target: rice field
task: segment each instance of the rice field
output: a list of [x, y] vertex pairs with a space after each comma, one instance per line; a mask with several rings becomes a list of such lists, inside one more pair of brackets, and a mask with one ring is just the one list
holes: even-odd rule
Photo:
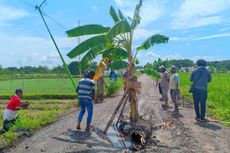
[[[209, 85], [208, 90], [208, 98], [207, 103], [208, 111], [208, 115], [216, 118], [222, 122], [224, 124], [230, 126], [230, 74], [224, 74], [218, 73], [220, 74], [212, 74], [212, 81]], [[181, 90], [181, 94], [187, 98], [191, 101], [192, 101], [192, 95], [189, 93], [188, 92], [189, 89], [191, 84], [189, 80], [190, 76], [190, 74], [188, 73], [180, 73], [181, 87], [180, 85]]]

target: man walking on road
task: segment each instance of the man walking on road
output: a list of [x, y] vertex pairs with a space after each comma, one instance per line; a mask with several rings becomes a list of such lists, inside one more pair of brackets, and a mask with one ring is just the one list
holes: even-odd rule
[[179, 101], [180, 93], [179, 86], [180, 82], [179, 80], [179, 76], [177, 72], [176, 71], [176, 67], [174, 66], [172, 66], [170, 71], [171, 71], [172, 74], [170, 78], [170, 93], [172, 101], [173, 102], [175, 107], [173, 108], [175, 109], [173, 114], [177, 115], [178, 113], [179, 115], [179, 107], [178, 109]]
[[165, 108], [169, 107], [168, 106], [168, 99], [169, 83], [170, 79], [168, 73], [166, 71], [165, 67], [163, 66], [160, 67], [160, 71], [162, 74], [160, 84], [160, 85], [162, 92], [163, 98], [165, 102], [165, 104], [161, 105]]
[[196, 116], [195, 120], [203, 122], [208, 121], [205, 119], [206, 107], [206, 103], [208, 92], [208, 83], [211, 82], [211, 74], [206, 68], [206, 61], [202, 59], [201, 59], [196, 62], [198, 67], [198, 68], [193, 71], [190, 78], [190, 81], [193, 83], [191, 89], [190, 89], [193, 95], [194, 104]]
[[93, 101], [95, 97], [95, 82], [92, 80], [95, 74], [93, 71], [90, 71], [86, 73], [84, 78], [81, 80], [79, 82], [77, 87], [78, 99], [79, 104], [80, 108], [80, 113], [79, 113], [77, 126], [76, 128], [80, 130], [81, 128], [81, 122], [85, 113], [85, 110], [87, 110], [88, 114], [87, 121], [87, 125], [85, 130], [86, 132], [90, 132], [90, 127], [92, 119], [93, 113]]

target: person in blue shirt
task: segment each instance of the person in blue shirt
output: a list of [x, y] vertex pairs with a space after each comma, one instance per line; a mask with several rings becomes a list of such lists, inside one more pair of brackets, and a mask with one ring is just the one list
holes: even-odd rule
[[113, 70], [112, 70], [109, 76], [111, 81], [117, 82], [117, 77], [118, 77], [116, 72]]
[[78, 100], [80, 108], [80, 112], [78, 116], [77, 128], [76, 126], [76, 128], [80, 130], [81, 128], [81, 122], [85, 113], [85, 110], [87, 110], [88, 114], [87, 121], [87, 125], [85, 130], [86, 132], [90, 132], [90, 127], [92, 119], [93, 113], [93, 101], [95, 97], [95, 83], [93, 79], [95, 72], [91, 71], [90, 71], [86, 73], [84, 78], [79, 81], [77, 88]]
[[194, 104], [196, 116], [195, 120], [203, 122], [209, 121], [205, 119], [206, 109], [206, 103], [208, 92], [208, 83], [212, 82], [211, 81], [211, 74], [206, 68], [206, 61], [202, 59], [201, 59], [196, 62], [198, 68], [193, 71], [191, 75], [190, 80], [193, 84], [193, 92], [192, 90]]

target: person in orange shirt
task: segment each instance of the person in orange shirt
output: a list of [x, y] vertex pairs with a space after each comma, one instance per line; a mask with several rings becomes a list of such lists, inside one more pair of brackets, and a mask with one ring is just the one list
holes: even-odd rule
[[3, 115], [3, 129], [0, 133], [2, 133], [7, 132], [10, 128], [10, 126], [14, 125], [18, 116], [17, 111], [22, 109], [26, 109], [29, 105], [29, 103], [28, 102], [24, 103], [21, 102], [21, 99], [23, 94], [23, 90], [21, 89], [16, 89], [15, 94], [16, 95], [12, 96], [5, 109]]

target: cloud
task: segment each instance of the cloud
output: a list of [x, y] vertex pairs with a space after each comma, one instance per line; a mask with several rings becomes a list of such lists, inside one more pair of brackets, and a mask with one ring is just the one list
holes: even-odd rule
[[170, 41], [191, 41], [189, 40], [194, 39], [194, 37], [188, 36], [183, 37], [179, 37], [173, 36], [175, 37], [170, 37]]
[[160, 30], [149, 30], [145, 28], [141, 28], [139, 27], [135, 30], [134, 35], [134, 39], [137, 40], [144, 39], [145, 40], [154, 34], [160, 33]]
[[0, 26], [9, 25], [9, 22], [12, 21], [16, 20], [29, 16], [29, 14], [26, 10], [17, 8], [15, 7], [10, 6], [2, 4], [1, 2], [0, 4], [0, 24], [1, 22]]
[[98, 6], [92, 6], [92, 8], [94, 11], [98, 11], [99, 10]]
[[[147, 26], [148, 25], [154, 21], [155, 21], [161, 17], [164, 13], [163, 5], [158, 1], [154, 0], [145, 0], [144, 2], [143, 0], [143, 5], [141, 9], [141, 22], [140, 26], [143, 27]], [[136, 4], [140, 1], [138, 0], [114, 0], [116, 4], [122, 11], [125, 15], [130, 17], [132, 18], [133, 16]]]
[[192, 39], [191, 41], [196, 41], [201, 40], [212, 39], [217, 38], [230, 37], [230, 33], [222, 33], [220, 34], [216, 34], [205, 36]]
[[[56, 66], [57, 65], [62, 64], [62, 63], [56, 50], [52, 42], [49, 38], [35, 37], [33, 36], [19, 35], [12, 37], [6, 34], [1, 33], [0, 36], [0, 48], [1, 54], [0, 59], [1, 63], [4, 63], [3, 67], [4, 66], [19, 66], [18, 63], [20, 63], [23, 65], [30, 65], [34, 66], [41, 65], [46, 65], [50, 67]], [[65, 38], [67, 37], [62, 37], [58, 36], [60, 37], [55, 37], [62, 54], [67, 62], [70, 62], [70, 60], [66, 55], [68, 51], [75, 47], [76, 43], [76, 40]], [[13, 60], [8, 60], [11, 59]]]
[[145, 55], [145, 57], [150, 57], [148, 58], [152, 57], [157, 58], [161, 57], [161, 56], [151, 51], [149, 53], [148, 51]]
[[218, 24], [224, 21], [224, 18], [221, 16], [216, 14], [221, 13], [221, 12], [230, 8], [230, 0], [185, 0], [181, 5], [178, 11], [175, 13], [173, 15], [172, 25], [174, 29], [186, 29], [199, 27], [203, 26], [210, 25]]

